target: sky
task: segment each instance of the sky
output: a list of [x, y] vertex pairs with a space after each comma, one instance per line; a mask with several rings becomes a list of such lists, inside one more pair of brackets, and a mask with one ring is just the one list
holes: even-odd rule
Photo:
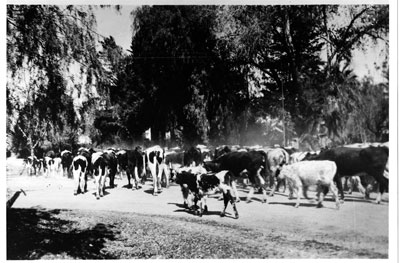
[[97, 23], [97, 32], [105, 37], [112, 36], [115, 40], [118, 45], [122, 47], [125, 51], [131, 48], [130, 47], [132, 36], [132, 32], [131, 27], [132, 23], [132, 19], [130, 15], [131, 11], [136, 7], [134, 6], [123, 6], [118, 12], [114, 7], [104, 8], [96, 8], [94, 12], [95, 12]]
[[[131, 26], [132, 24], [132, 18], [130, 14], [133, 9], [138, 6], [133, 6], [124, 5], [120, 11], [115, 10], [113, 7], [107, 8], [99, 8], [95, 9], [95, 13], [97, 21], [97, 32], [106, 37], [113, 36], [117, 44], [123, 47], [126, 53], [130, 49], [132, 34]], [[382, 65], [384, 58], [380, 51], [382, 46], [369, 46], [365, 51], [358, 50], [353, 53], [353, 60], [351, 66], [353, 70], [360, 80], [365, 76], [373, 77], [374, 82], [378, 83], [384, 81], [381, 71], [377, 71], [375, 68], [375, 62], [378, 66]]]

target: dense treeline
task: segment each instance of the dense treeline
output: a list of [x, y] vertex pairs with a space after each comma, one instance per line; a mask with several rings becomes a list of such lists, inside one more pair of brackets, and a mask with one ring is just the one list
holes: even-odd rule
[[316, 130], [321, 119], [326, 121], [332, 143], [387, 140], [388, 122], [388, 69], [387, 60], [382, 66], [386, 82], [377, 84], [368, 79], [358, 80], [349, 67], [354, 51], [367, 44], [374, 45], [384, 43], [383, 53], [388, 51], [388, 6], [378, 5], [344, 6], [141, 6], [133, 11], [133, 32], [130, 52], [126, 55], [111, 37], [104, 38], [96, 34], [94, 10], [89, 6], [19, 6], [7, 5], [7, 131], [9, 148], [16, 152], [50, 145], [60, 148], [86, 142], [96, 144], [107, 143], [142, 142], [144, 131], [151, 127], [153, 142], [165, 144], [208, 143], [243, 144], [287, 144], [296, 137], [314, 147]]

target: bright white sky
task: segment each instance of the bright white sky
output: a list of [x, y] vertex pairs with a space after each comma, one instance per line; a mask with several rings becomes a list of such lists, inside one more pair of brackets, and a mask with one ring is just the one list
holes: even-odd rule
[[[119, 13], [114, 7], [104, 8], [99, 8], [95, 9], [98, 28], [98, 33], [106, 37], [113, 36], [117, 44], [123, 47], [124, 51], [130, 49], [132, 34], [131, 26], [132, 24], [132, 18], [130, 14], [133, 9], [138, 6], [132, 6], [124, 5]], [[357, 76], [361, 79], [365, 76], [369, 76], [373, 78], [375, 82], [379, 82], [384, 81], [381, 72], [376, 70], [374, 64], [381, 66], [384, 58], [380, 52], [381, 46], [371, 47], [364, 51], [355, 51], [353, 58], [352, 68]]]

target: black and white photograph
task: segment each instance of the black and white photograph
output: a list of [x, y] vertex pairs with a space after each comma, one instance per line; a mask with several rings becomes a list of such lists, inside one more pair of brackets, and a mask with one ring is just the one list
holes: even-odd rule
[[397, 73], [397, 3], [392, 1], [321, 2], [269, 1], [252, 3], [224, 2], [159, 2], [88, 3], [70, 2], [22, 3], [10, 1], [4, 5], [4, 55], [3, 132], [6, 151], [3, 177], [6, 207], [3, 216], [3, 260], [70, 260], [243, 259], [294, 260], [298, 259], [375, 260], [398, 262], [398, 218]]

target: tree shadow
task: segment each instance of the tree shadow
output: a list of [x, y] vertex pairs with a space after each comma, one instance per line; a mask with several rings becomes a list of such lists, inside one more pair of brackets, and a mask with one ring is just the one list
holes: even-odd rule
[[76, 226], [79, 222], [64, 220], [57, 217], [61, 210], [23, 209], [9, 209], [7, 212], [7, 260], [35, 260], [43, 258], [41, 257], [60, 258], [87, 259], [114, 259], [116, 257], [104, 251], [106, 240], [116, 240], [115, 236], [117, 232], [113, 231], [114, 225], [97, 224], [93, 227], [88, 229], [80, 229]]

